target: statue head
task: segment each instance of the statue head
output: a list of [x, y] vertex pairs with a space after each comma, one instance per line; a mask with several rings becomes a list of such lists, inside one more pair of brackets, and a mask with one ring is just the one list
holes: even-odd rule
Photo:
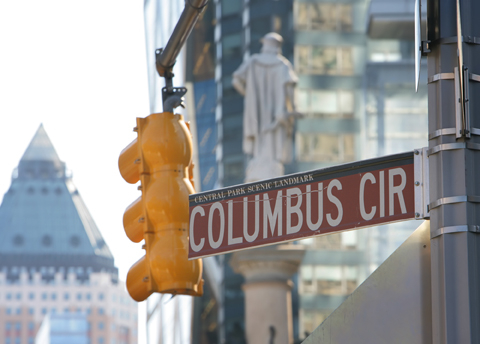
[[277, 54], [281, 53], [281, 46], [283, 42], [283, 40], [282, 36], [274, 32], [270, 32], [265, 35], [261, 40], [262, 44], [263, 44], [262, 48], [262, 52], [279, 53]]

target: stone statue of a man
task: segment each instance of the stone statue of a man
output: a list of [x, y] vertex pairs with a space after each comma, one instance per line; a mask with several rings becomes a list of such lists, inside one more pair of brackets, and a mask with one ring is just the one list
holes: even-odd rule
[[275, 33], [269, 33], [262, 38], [263, 45], [260, 53], [253, 55], [243, 63], [233, 74], [233, 85], [240, 94], [244, 95], [243, 144], [244, 153], [254, 156], [248, 164], [246, 174], [246, 183], [279, 176], [284, 174], [284, 164], [290, 162], [292, 158], [292, 136], [295, 112], [294, 103], [294, 87], [297, 82], [297, 78], [289, 61], [281, 55], [281, 45], [283, 41], [282, 37]]

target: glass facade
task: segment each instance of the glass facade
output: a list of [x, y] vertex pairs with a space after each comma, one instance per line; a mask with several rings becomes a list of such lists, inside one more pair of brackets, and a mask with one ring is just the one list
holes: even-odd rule
[[35, 343], [40, 344], [62, 344], [66, 343], [77, 344], [87, 344], [91, 343], [89, 336], [89, 327], [87, 319], [84, 315], [74, 314], [63, 314], [59, 315], [51, 314], [49, 316], [45, 317], [36, 337]]

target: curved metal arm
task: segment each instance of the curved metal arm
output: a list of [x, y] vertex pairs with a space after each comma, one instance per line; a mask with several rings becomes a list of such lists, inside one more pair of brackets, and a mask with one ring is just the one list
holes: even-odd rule
[[157, 55], [156, 62], [156, 67], [158, 72], [161, 77], [171, 77], [171, 72], [177, 57], [183, 45], [187, 39], [199, 17], [205, 8], [209, 0], [186, 0], [184, 9], [170, 38], [165, 47], [160, 54]]

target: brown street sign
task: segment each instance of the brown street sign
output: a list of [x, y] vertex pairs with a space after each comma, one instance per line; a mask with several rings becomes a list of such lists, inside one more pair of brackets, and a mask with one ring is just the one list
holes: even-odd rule
[[304, 238], [415, 218], [414, 175], [414, 153], [410, 152], [367, 160], [306, 172], [190, 195], [189, 259], [191, 259], [284, 242], [298, 240]]

